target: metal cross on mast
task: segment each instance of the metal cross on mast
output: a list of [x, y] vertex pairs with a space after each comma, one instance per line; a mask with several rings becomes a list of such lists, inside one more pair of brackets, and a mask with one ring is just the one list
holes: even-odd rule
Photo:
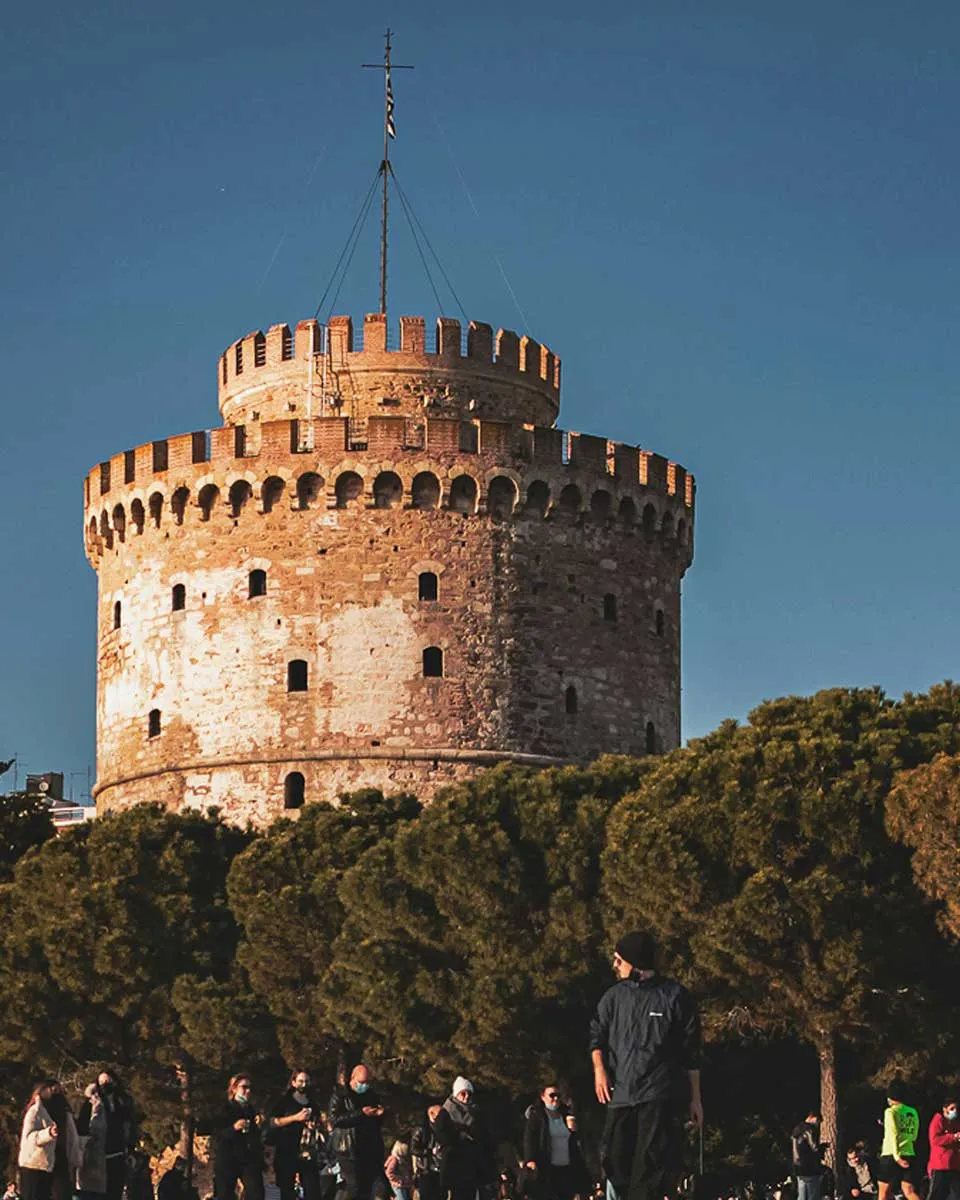
[[388, 28], [385, 33], [385, 49], [383, 64], [361, 64], [365, 68], [382, 69], [384, 73], [385, 89], [385, 103], [383, 153], [379, 174], [382, 178], [382, 212], [381, 235], [380, 276], [380, 301], [379, 312], [385, 316], [387, 309], [387, 244], [388, 222], [388, 192], [389, 180], [392, 170], [389, 155], [389, 141], [396, 137], [396, 132], [393, 113], [394, 107], [391, 73], [392, 69], [416, 69], [409, 65], [393, 64], [391, 60], [391, 41], [392, 31]]

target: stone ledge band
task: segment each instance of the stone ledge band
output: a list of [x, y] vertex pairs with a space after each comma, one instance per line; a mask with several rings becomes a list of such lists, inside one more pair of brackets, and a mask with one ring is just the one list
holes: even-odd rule
[[247, 756], [229, 759], [202, 760], [138, 773], [96, 784], [91, 792], [94, 798], [109, 789], [165, 775], [220, 769], [225, 767], [269, 765], [310, 762], [376, 760], [466, 762], [492, 766], [502, 762], [537, 768], [571, 766], [575, 760], [521, 752], [488, 750], [469, 750], [450, 748], [426, 749], [372, 748], [360, 750], [318, 751], [295, 755], [287, 754]]

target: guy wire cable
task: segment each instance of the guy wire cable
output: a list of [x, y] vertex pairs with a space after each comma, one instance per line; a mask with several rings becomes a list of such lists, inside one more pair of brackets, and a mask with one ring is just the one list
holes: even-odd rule
[[[319, 316], [325, 301], [335, 280], [355, 234], [361, 229], [366, 217], [380, 175], [379, 168], [366, 195], [329, 280], [315, 312], [315, 319]], [[338, 287], [334, 302], [339, 294], [340, 287]]]
[[397, 185], [401, 208], [407, 220], [413, 240], [436, 302], [438, 315], [442, 314], [443, 306], [437, 288], [435, 284], [418, 237], [417, 232], [410, 215], [403, 195]]
[[434, 260], [465, 322], [469, 325], [469, 320], [456, 292], [453, 287], [447, 274], [423, 227], [405, 194], [394, 172], [394, 179], [398, 194], [404, 204], [409, 205], [413, 219], [419, 228], [424, 241]]

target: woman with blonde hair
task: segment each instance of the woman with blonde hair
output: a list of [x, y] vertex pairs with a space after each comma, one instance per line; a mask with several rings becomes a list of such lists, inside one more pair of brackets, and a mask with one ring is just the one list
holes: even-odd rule
[[237, 1182], [242, 1180], [244, 1200], [264, 1200], [264, 1183], [263, 1178], [264, 1156], [261, 1128], [262, 1118], [252, 1103], [250, 1075], [239, 1073], [231, 1077], [227, 1090], [227, 1102], [213, 1123], [215, 1142], [214, 1165], [214, 1200], [235, 1200]]

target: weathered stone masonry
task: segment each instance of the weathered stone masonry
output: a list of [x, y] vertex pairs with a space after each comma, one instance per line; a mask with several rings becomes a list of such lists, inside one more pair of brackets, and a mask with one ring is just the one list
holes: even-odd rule
[[99, 464], [85, 483], [86, 548], [99, 576], [97, 804], [103, 809], [156, 799], [172, 806], [217, 804], [233, 815], [263, 823], [288, 807], [362, 786], [411, 789], [427, 799], [438, 786], [502, 759], [542, 764], [620, 753], [659, 752], [679, 744], [680, 582], [693, 553], [694, 482], [681, 467], [647, 451], [557, 429], [560, 361], [534, 341], [472, 322], [463, 351], [459, 322], [442, 320], [429, 353], [422, 318], [401, 318], [400, 350], [388, 350], [383, 317], [365, 320], [363, 349], [354, 348], [350, 318], [334, 318], [325, 340], [315, 321], [250, 335], [230, 347], [217, 363], [222, 428], [149, 443]]

